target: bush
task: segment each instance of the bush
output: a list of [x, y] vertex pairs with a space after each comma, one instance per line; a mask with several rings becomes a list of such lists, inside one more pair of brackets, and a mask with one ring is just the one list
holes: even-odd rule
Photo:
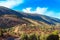
[[29, 39], [27, 34], [22, 34], [21, 36], [21, 40], [29, 40]]
[[52, 33], [52, 34], [57, 35], [58, 35], [58, 30], [54, 30]]
[[4, 36], [3, 35], [3, 32], [1, 28], [0, 30], [0, 37]]
[[30, 40], [40, 40], [40, 36], [39, 36], [35, 34], [32, 34], [29, 36]]
[[45, 40], [45, 37], [46, 35], [43, 31], [40, 35], [40, 40]]
[[59, 40], [59, 36], [58, 35], [54, 35], [52, 34], [46, 38], [48, 39], [46, 40]]
[[37, 38], [37, 40], [40, 40], [40, 35], [38, 35]]

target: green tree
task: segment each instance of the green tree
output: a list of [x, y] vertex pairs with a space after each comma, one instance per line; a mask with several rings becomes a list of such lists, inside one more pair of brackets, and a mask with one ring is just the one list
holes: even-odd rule
[[48, 36], [46, 40], [59, 40], [59, 36], [58, 35], [54, 35], [52, 34]]
[[29, 40], [29, 39], [27, 34], [22, 34], [21, 36], [21, 40]]
[[32, 34], [29, 36], [30, 40], [41, 40], [38, 38], [40, 37], [35, 34]]

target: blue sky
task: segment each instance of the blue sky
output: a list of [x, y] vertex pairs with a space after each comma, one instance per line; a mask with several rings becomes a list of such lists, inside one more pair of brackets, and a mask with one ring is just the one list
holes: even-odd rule
[[4, 6], [10, 8], [14, 10], [22, 11], [23, 12], [36, 14], [34, 13], [38, 14], [41, 14], [50, 16], [58, 18], [60, 18], [60, 0], [0, 0], [0, 6]]

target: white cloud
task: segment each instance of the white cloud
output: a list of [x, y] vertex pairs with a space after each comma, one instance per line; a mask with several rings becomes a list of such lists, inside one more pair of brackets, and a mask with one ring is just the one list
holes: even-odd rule
[[22, 10], [23, 12], [30, 13], [37, 13], [42, 14], [46, 12], [47, 10], [47, 8], [42, 8], [38, 7], [34, 10], [36, 11], [31, 11], [32, 8], [27, 8]]
[[32, 8], [26, 8], [22, 10], [23, 12], [35, 14], [35, 13], [38, 14], [42, 14], [47, 15], [53, 17], [60, 18], [60, 12], [58, 13], [57, 13], [53, 11], [48, 11], [48, 8], [42, 8], [38, 7], [34, 10], [36, 11], [31, 11]]
[[50, 16], [57, 18], [59, 18], [60, 20], [60, 12], [48, 11], [44, 14]]
[[11, 8], [20, 4], [23, 3], [23, 0], [7, 0], [5, 1], [0, 1], [0, 6], [4, 6], [10, 8]]

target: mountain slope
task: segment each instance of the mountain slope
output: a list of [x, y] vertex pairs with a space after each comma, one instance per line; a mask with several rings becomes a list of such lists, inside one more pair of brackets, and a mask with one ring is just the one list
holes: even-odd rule
[[56, 25], [57, 23], [60, 24], [60, 19], [55, 18], [44, 15], [38, 14], [34, 14], [24, 13], [23, 15], [28, 18], [30, 18], [34, 20], [41, 21], [51, 25]]
[[29, 24], [30, 22], [25, 20], [22, 18], [13, 17], [13, 15], [4, 15], [0, 17], [0, 27], [5, 28], [13, 27], [20, 24], [20, 25], [25, 24]]
[[[23, 16], [24, 18], [27, 18], [32, 20], [34, 20], [38, 22], [40, 21], [45, 23], [49, 25], [56, 25], [57, 23], [60, 24], [60, 19], [54, 18], [53, 17], [45, 16], [45, 15], [41, 15], [41, 14], [29, 14], [29, 13], [18, 12], [5, 7], [0, 6], [0, 17], [5, 21], [6, 18], [8, 18], [10, 20], [10, 19], [14, 19], [14, 17], [11, 18], [8, 18], [8, 16], [5, 18], [5, 17], [1, 17], [1, 16], [5, 16], [5, 15], [14, 15], [17, 16], [15, 17], [16, 19], [18, 18], [18, 19], [22, 19], [27, 22], [26, 20], [23, 19]], [[18, 17], [16, 18], [16, 17]], [[21, 21], [19, 20], [19, 21]], [[10, 16], [11, 17], [11, 16]], [[2, 24], [1, 24], [2, 25]]]
[[20, 34], [25, 33], [29, 34], [32, 33], [39, 33], [39, 34], [43, 32], [45, 33], [45, 34], [49, 32], [50, 33], [54, 31], [54, 30], [58, 30], [59, 32], [60, 28], [60, 19], [55, 18], [44, 15], [38, 14], [33, 14], [21, 12], [16, 11], [5, 7], [0, 6], [0, 34], [2, 32], [3, 35], [5, 35], [4, 33], [6, 33], [6, 35], [14, 35], [18, 35], [20, 38]]

